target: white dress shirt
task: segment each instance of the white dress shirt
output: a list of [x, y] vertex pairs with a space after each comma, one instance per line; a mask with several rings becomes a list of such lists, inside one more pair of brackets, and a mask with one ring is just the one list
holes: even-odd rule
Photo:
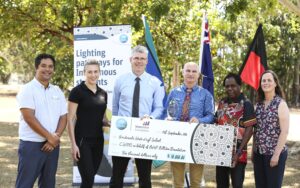
[[[148, 115], [154, 118], [160, 118], [163, 112], [163, 99], [165, 94], [164, 87], [161, 81], [155, 77], [145, 72], [140, 76], [139, 75], [140, 81], [140, 88], [139, 111], [139, 117], [146, 115]], [[132, 72], [119, 76], [115, 83], [113, 95], [113, 115], [131, 117], [132, 113], [133, 94], [136, 81], [135, 80], [137, 76], [136, 76]]]

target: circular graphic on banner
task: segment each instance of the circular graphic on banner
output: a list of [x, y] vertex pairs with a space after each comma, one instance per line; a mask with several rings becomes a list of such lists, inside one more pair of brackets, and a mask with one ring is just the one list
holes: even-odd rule
[[126, 43], [128, 40], [128, 36], [125, 34], [121, 34], [119, 38], [120, 42], [122, 43]]
[[232, 147], [233, 141], [229, 139], [233, 131], [227, 127], [219, 127], [215, 125], [209, 124], [200, 124], [196, 126], [192, 134], [190, 146], [192, 158], [194, 163], [199, 164], [210, 164], [222, 166], [231, 166], [231, 159], [232, 155], [227, 155], [232, 153], [233, 149]]
[[122, 119], [118, 119], [116, 122], [116, 127], [120, 130], [124, 130], [127, 126], [127, 121], [125, 119], [121, 118]]

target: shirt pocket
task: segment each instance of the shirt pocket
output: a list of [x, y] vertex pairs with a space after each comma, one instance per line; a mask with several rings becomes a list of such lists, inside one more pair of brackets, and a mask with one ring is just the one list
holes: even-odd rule
[[53, 93], [50, 97], [49, 104], [48, 104], [50, 109], [54, 109], [52, 110], [58, 113], [62, 112], [61, 111], [61, 106], [62, 102], [59, 96], [54, 94]]
[[204, 101], [205, 103], [204, 99], [200, 98], [191, 98], [192, 100], [190, 102], [190, 113], [192, 112], [194, 116], [196, 114], [201, 116], [200, 117], [204, 116], [203, 115]]
[[133, 97], [133, 92], [132, 91], [128, 89], [123, 89], [125, 90], [122, 90], [120, 94], [120, 98], [119, 101], [125, 101], [130, 102]]

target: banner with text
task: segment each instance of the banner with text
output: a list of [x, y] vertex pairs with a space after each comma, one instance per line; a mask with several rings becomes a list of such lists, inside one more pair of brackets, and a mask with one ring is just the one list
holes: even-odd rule
[[232, 155], [236, 148], [236, 128], [228, 125], [220, 126], [213, 124], [200, 124], [176, 121], [154, 120], [142, 120], [137, 118], [114, 116], [113, 115], [111, 124], [109, 148], [108, 154], [114, 156], [119, 156], [168, 161], [212, 165], [225, 166], [230, 167], [232, 164]]
[[[98, 85], [107, 92], [108, 96], [107, 114], [109, 119], [111, 118], [112, 106], [112, 96], [115, 79], [119, 76], [131, 70], [131, 67], [129, 59], [131, 54], [131, 25], [116, 25], [114, 26], [86, 27], [74, 28], [74, 86], [79, 85], [84, 78], [83, 69], [85, 64], [89, 59], [93, 59], [97, 60], [100, 66], [100, 77], [98, 81]], [[109, 129], [104, 129], [104, 137], [105, 141], [103, 158], [97, 174], [95, 177], [95, 183], [108, 183], [112, 172], [112, 166], [111, 157], [107, 156], [108, 149]], [[126, 183], [130, 183], [134, 182], [134, 177], [133, 164], [130, 163], [126, 172], [124, 182]], [[76, 165], [73, 168], [73, 183], [79, 183], [82, 181]]]

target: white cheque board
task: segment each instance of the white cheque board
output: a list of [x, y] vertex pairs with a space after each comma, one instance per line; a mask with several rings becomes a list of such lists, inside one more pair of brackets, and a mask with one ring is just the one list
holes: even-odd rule
[[108, 154], [114, 156], [119, 156], [157, 160], [171, 161], [189, 163], [193, 163], [211, 165], [226, 166], [230, 167], [232, 163], [232, 155], [235, 150], [236, 144], [236, 128], [230, 125], [218, 126], [214, 124], [200, 124], [175, 121], [155, 120], [151, 119], [143, 120], [137, 118], [114, 116], [113, 115], [111, 124], [109, 148]]

